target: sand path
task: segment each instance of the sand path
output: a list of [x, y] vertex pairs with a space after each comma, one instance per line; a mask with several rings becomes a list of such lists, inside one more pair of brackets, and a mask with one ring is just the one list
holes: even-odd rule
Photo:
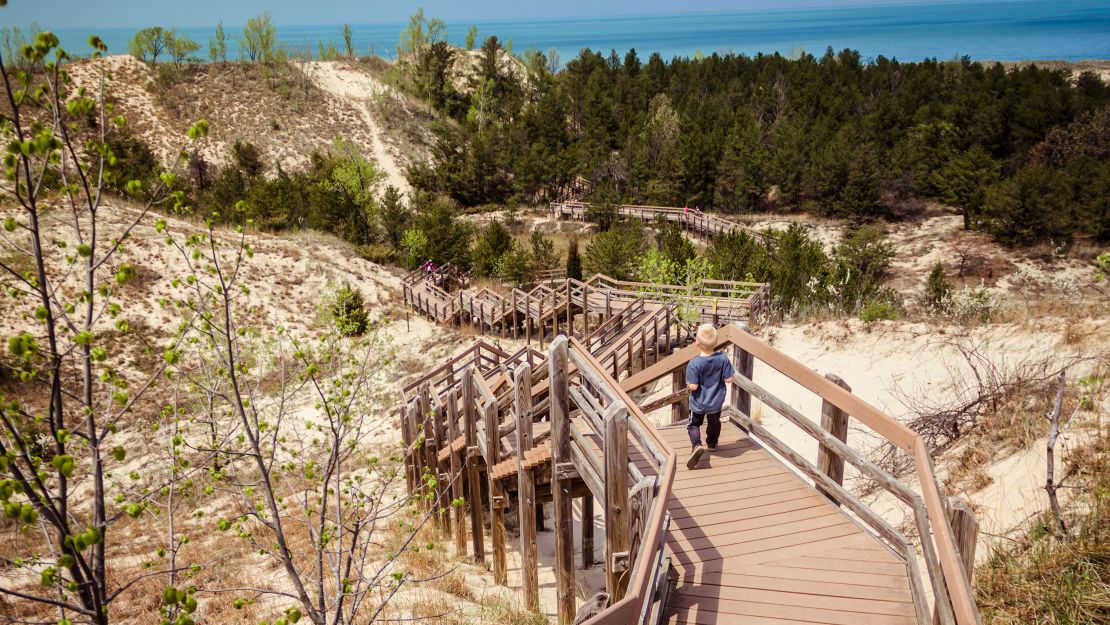
[[384, 140], [384, 134], [371, 109], [373, 98], [390, 96], [390, 88], [368, 75], [345, 67], [335, 62], [314, 62], [306, 64], [304, 70], [318, 87], [334, 96], [345, 99], [352, 103], [362, 116], [369, 132], [371, 157], [385, 175], [385, 183], [393, 186], [408, 194], [410, 189], [401, 164], [390, 152]]

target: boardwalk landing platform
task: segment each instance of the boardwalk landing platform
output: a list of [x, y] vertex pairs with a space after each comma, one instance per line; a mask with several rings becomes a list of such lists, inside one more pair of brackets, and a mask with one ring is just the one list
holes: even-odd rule
[[729, 422], [724, 424], [719, 448], [703, 456], [699, 469], [684, 469], [690, 447], [684, 426], [659, 429], [663, 439], [678, 451], [679, 469], [668, 505], [672, 521], [665, 545], [678, 578], [663, 618], [669, 624], [793, 625], [803, 623], [855, 625], [909, 625], [916, 622], [906, 564], [799, 476]]

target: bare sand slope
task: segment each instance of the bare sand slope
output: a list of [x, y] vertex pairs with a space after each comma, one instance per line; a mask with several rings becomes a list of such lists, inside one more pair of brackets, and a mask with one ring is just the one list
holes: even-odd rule
[[[1049, 374], [1066, 365], [1073, 380], [1089, 373], [1109, 351], [1103, 340], [1110, 328], [1106, 320], [1087, 320], [1079, 330], [1069, 330], [1063, 319], [1043, 318], [1034, 322], [985, 325], [969, 329], [952, 325], [888, 322], [866, 327], [858, 321], [803, 324], [769, 329], [767, 335], [777, 348], [821, 373], [836, 373], [850, 385], [854, 393], [892, 417], [907, 422], [925, 405], [954, 405], [966, 397], [976, 375], [960, 350], [975, 350], [1003, 371], [1034, 370]], [[949, 493], [969, 500], [976, 509], [984, 535], [1005, 535], [1048, 506], [1044, 491], [1047, 421], [1040, 435], [1026, 442], [1023, 449], [1001, 453], [985, 462], [985, 472], [990, 483], [978, 489], [963, 482], [951, 484], [946, 477], [960, 464], [962, 449], [958, 445], [938, 459], [937, 468], [943, 484], [950, 484]], [[820, 420], [821, 400], [769, 367], [757, 364], [753, 379], [818, 424]], [[756, 402], [752, 410], [775, 436], [802, 451], [812, 461], [816, 459], [817, 443], [784, 418]], [[848, 440], [853, 447], [874, 450], [880, 440], [853, 421]], [[1083, 429], [1079, 425], [1064, 432], [1059, 446], [1072, 449], [1084, 441]], [[878, 508], [894, 511], [899, 507], [881, 497], [873, 497]], [[853, 472], [849, 466], [847, 485], [852, 483]], [[979, 556], [987, 555], [988, 549], [980, 549]]]
[[307, 64], [304, 71], [313, 80], [315, 84], [326, 92], [349, 102], [357, 108], [366, 126], [369, 138], [369, 147], [372, 159], [382, 170], [386, 177], [386, 183], [395, 187], [407, 194], [410, 189], [400, 161], [390, 150], [386, 143], [384, 133], [372, 110], [371, 102], [374, 98], [393, 97], [392, 90], [364, 72], [358, 72], [337, 62], [321, 61]]

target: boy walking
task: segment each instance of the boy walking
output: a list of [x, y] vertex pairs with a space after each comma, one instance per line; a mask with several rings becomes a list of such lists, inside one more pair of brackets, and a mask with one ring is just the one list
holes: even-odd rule
[[711, 324], [701, 324], [697, 331], [695, 341], [702, 353], [687, 364], [686, 379], [690, 393], [690, 418], [687, 429], [693, 451], [686, 465], [690, 469], [697, 467], [707, 448], [702, 445], [700, 428], [703, 421], [707, 421], [706, 443], [710, 452], [716, 448], [721, 428], [720, 414], [724, 401], [727, 387], [731, 382], [734, 370], [729, 358], [723, 353], [714, 352], [717, 342], [717, 329]]

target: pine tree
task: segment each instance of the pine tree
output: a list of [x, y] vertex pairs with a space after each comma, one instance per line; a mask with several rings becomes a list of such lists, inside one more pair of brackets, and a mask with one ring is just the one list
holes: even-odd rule
[[727, 137], [723, 155], [717, 169], [718, 173], [715, 189], [714, 207], [726, 212], [754, 211], [767, 191], [766, 171], [771, 156], [764, 143], [763, 133], [758, 121], [750, 111], [742, 110], [738, 114], [735, 122]]
[[566, 277], [572, 279], [581, 281], [583, 277], [582, 268], [582, 261], [579, 252], [579, 247], [577, 235], [572, 235], [570, 239], [566, 264]]

